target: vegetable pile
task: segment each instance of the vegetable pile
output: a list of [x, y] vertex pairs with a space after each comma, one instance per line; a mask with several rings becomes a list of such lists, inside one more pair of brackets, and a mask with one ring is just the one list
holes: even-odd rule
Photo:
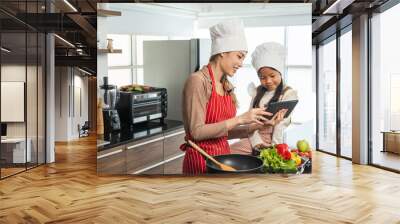
[[278, 173], [295, 173], [297, 172], [297, 168], [296, 163], [295, 161], [291, 159], [291, 153], [287, 150], [288, 148], [286, 144], [277, 144], [275, 146], [261, 150], [259, 157], [260, 155], [260, 157], [263, 161], [267, 172]]
[[[302, 164], [302, 157], [306, 157], [311, 158], [311, 152], [308, 144], [305, 140], [300, 140], [304, 143], [300, 143], [302, 150], [297, 149], [289, 150], [289, 146], [286, 144], [276, 144], [271, 147], [267, 148], [261, 150], [259, 156], [263, 161], [267, 172], [276, 173], [297, 173], [299, 168]], [[301, 145], [307, 143], [306, 146]]]

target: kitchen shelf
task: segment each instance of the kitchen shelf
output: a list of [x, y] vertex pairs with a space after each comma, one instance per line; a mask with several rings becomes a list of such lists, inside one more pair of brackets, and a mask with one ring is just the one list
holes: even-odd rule
[[97, 15], [102, 17], [117, 16], [121, 16], [121, 12], [119, 11], [108, 10], [102, 9], [98, 9], [97, 11]]
[[112, 53], [122, 53], [122, 49], [113, 49], [113, 52], [112, 52], [108, 49], [97, 49], [97, 53], [103, 53], [101, 54]]

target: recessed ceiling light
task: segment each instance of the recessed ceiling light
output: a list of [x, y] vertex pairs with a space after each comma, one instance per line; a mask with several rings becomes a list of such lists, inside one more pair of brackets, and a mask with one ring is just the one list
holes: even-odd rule
[[69, 0], [64, 0], [64, 1], [73, 11], [78, 12], [78, 10], [69, 2], [67, 1]]
[[322, 14], [341, 14], [343, 13], [343, 9], [345, 8], [354, 2], [354, 0], [335, 0], [327, 9], [326, 8]]
[[93, 75], [87, 71], [82, 69], [78, 67], [77, 66], [78, 70], [79, 70], [84, 73], [89, 75]]
[[3, 51], [7, 53], [10, 53], [12, 51], [6, 48], [2, 47], [1, 46], [1, 51]]
[[60, 36], [56, 34], [53, 35], [65, 43], [73, 48], [75, 48], [75, 45], [74, 45], [65, 39]]

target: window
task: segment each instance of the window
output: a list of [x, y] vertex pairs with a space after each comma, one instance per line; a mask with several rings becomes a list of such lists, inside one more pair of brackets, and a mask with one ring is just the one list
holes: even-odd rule
[[115, 85], [116, 85], [119, 87], [123, 85], [131, 84], [132, 82], [132, 74], [131, 69], [109, 69], [109, 75], [108, 73], [109, 79], [109, 83]]
[[284, 141], [294, 148], [298, 140], [303, 139], [308, 140], [312, 147], [315, 148], [315, 144], [316, 130], [315, 131], [316, 113], [316, 97], [315, 78], [312, 72], [312, 53], [311, 34], [311, 25], [305, 26], [290, 26], [286, 28], [286, 43], [288, 51], [287, 62], [287, 69], [285, 79], [286, 84], [296, 90], [299, 100], [299, 102], [292, 114], [292, 124], [285, 130]]
[[287, 28], [287, 41], [288, 53], [288, 57], [287, 61], [288, 65], [312, 65], [311, 59], [312, 61], [311, 53], [312, 55], [311, 47], [312, 43], [311, 42], [311, 26], [291, 26]]
[[[398, 52], [400, 52], [400, 33], [395, 28], [400, 20], [400, 3], [379, 14], [375, 14], [371, 20], [372, 38], [372, 52], [371, 57], [372, 61], [371, 86], [371, 106], [372, 110], [371, 114], [372, 152], [372, 163], [378, 165], [397, 170], [400, 170], [400, 157], [398, 153], [400, 134], [392, 131], [400, 130], [400, 104], [398, 98], [400, 94], [400, 64], [398, 60]], [[385, 141], [385, 135], [387, 138]]]
[[259, 44], [272, 41], [277, 42], [283, 45], [285, 44], [285, 27], [254, 27], [250, 28], [245, 29], [248, 46], [249, 53], [245, 59], [243, 64], [247, 64], [251, 65], [251, 54]]
[[131, 39], [130, 35], [107, 35], [107, 39], [112, 39], [114, 49], [122, 49], [122, 53], [120, 54], [109, 54], [108, 57], [108, 66], [130, 66], [132, 63]]
[[321, 150], [336, 154], [336, 91], [336, 39], [335, 39], [323, 45], [320, 45], [318, 54], [319, 58], [319, 72], [318, 70], [319, 78], [319, 99], [318, 106], [319, 122], [318, 120], [319, 133], [318, 146]]
[[341, 120], [340, 131], [341, 137], [340, 139], [341, 145], [340, 149], [343, 156], [350, 158], [352, 157], [352, 34], [351, 30], [344, 34], [340, 38], [340, 122]]
[[400, 94], [400, 73], [390, 74], [390, 130], [400, 130], [400, 100], [399, 102], [398, 97]]
[[[113, 40], [113, 47], [116, 49], [122, 49], [122, 54], [108, 54], [108, 62], [109, 70], [108, 74], [109, 78], [109, 83], [119, 86], [124, 85], [133, 84], [131, 83], [144, 84], [143, 71], [143, 42], [151, 40], [168, 40], [169, 38], [168, 36], [156, 36], [134, 35], [130, 35], [110, 34], [106, 36]], [[184, 38], [184, 37], [169, 37], [171, 39], [175, 39]]]

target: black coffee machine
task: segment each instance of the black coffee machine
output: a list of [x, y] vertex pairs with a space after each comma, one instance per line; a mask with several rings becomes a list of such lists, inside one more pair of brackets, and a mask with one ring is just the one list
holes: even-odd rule
[[117, 131], [121, 129], [120, 119], [118, 113], [118, 112], [115, 106], [118, 99], [118, 95], [117, 86], [115, 85], [109, 85], [108, 82], [108, 77], [106, 76], [104, 77], [103, 78], [103, 84], [100, 88], [102, 92], [103, 97], [105, 106], [103, 109], [104, 128], [104, 132], [107, 133], [111, 133]]

